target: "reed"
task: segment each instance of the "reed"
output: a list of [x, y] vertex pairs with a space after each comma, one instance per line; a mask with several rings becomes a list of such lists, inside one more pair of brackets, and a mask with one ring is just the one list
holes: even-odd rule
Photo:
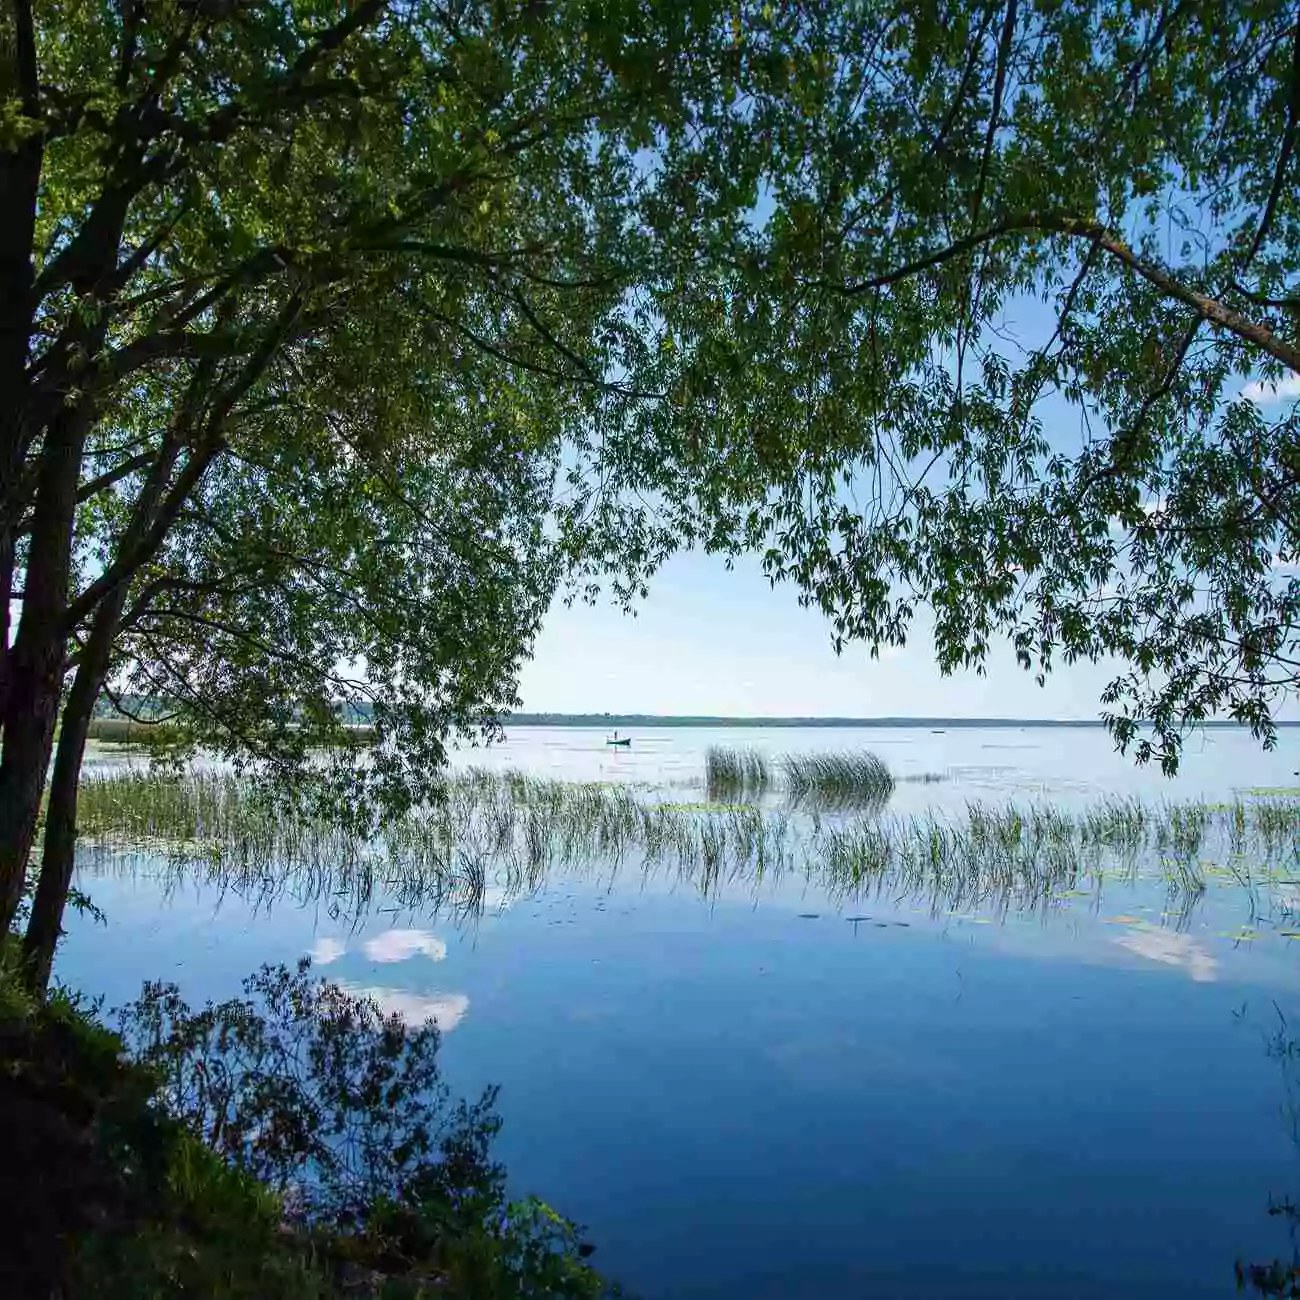
[[816, 800], [825, 804], [844, 806], [883, 807], [893, 792], [894, 781], [885, 764], [878, 756], [866, 752], [787, 755], [781, 761], [785, 791], [794, 802]]
[[[726, 885], [759, 886], [793, 870], [809, 884], [845, 900], [877, 894], [925, 899], [935, 911], [1036, 911], [1056, 906], [1062, 897], [1098, 892], [1106, 878], [1155, 872], [1169, 885], [1171, 913], [1183, 911], [1216, 879], [1249, 880], [1252, 889], [1294, 872], [1300, 853], [1300, 801], [1240, 801], [1232, 805], [1184, 804], [1148, 807], [1135, 800], [1112, 799], [1075, 814], [1040, 805], [972, 805], [954, 816], [831, 818], [766, 810], [754, 804], [669, 805], [646, 802], [632, 788], [567, 783], [520, 774], [468, 771], [448, 777], [433, 803], [365, 837], [270, 803], [254, 786], [230, 774], [197, 774], [175, 779], [142, 770], [86, 777], [79, 806], [83, 866], [92, 872], [135, 869], [146, 862], [177, 880], [193, 878], [261, 904], [286, 897], [360, 915], [379, 895], [400, 907], [470, 917], [481, 911], [488, 887], [510, 898], [537, 890], [554, 872], [616, 872], [629, 860], [645, 874], [666, 873], [710, 896]], [[1231, 872], [1209, 873], [1194, 851], [1210, 842], [1237, 855]], [[1259, 866], [1245, 873], [1237, 864], [1247, 852]]]
[[711, 745], [706, 754], [706, 785], [709, 799], [716, 802], [761, 797], [770, 787], [772, 780], [771, 767], [767, 758], [757, 751]]
[[[706, 787], [710, 801], [719, 803], [759, 798], [780, 787], [793, 804], [848, 808], [883, 808], [894, 790], [894, 780], [883, 761], [871, 753], [835, 753], [785, 756], [774, 763], [759, 751], [713, 746], [706, 753]], [[927, 773], [912, 779], [929, 782], [943, 779], [940, 775]]]

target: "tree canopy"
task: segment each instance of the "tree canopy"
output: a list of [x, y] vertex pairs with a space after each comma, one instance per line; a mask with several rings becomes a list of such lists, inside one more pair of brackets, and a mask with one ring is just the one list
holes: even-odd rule
[[[1004, 641], [1032, 675], [1081, 658], [1116, 664], [1101, 706], [1119, 742], [1173, 770], [1185, 728], [1216, 714], [1240, 719], [1271, 743], [1274, 711], [1296, 682], [1300, 457], [1295, 407], [1300, 359], [1300, 198], [1295, 147], [1300, 115], [1300, 19], [1293, 7], [1239, 0], [1131, 0], [1117, 4], [943, 0], [919, 5], [820, 5], [758, 16], [755, 40], [797, 43], [796, 26], [816, 39], [787, 113], [775, 97], [756, 96], [754, 127], [771, 135], [759, 202], [726, 267], [664, 304], [664, 365], [677, 366], [674, 409], [647, 410], [618, 460], [625, 485], [662, 494], [662, 552], [687, 542], [730, 554], [755, 549], [773, 581], [788, 581], [833, 620], [836, 644], [902, 645], [919, 608], [933, 609], [935, 650], [942, 669], [980, 669]], [[719, 165], [706, 139], [697, 170]]]

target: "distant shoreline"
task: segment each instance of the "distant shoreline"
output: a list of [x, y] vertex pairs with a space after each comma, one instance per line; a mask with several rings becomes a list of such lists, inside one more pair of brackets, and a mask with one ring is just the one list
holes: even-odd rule
[[[954, 730], [958, 729], [1103, 728], [1105, 724], [1098, 719], [946, 718], [940, 717], [741, 717], [697, 715], [600, 714], [578, 714], [522, 712], [501, 717], [503, 727], [679, 728], [686, 727], [746, 728], [844, 728]], [[1244, 730], [1246, 725], [1229, 720], [1201, 722], [1198, 727], [1217, 730]], [[1278, 721], [1279, 728], [1300, 726], [1300, 721]]]

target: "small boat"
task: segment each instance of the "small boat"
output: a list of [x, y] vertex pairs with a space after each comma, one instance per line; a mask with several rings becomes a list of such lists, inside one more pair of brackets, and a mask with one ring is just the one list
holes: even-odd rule
[[631, 737], [625, 737], [621, 738], [616, 735], [607, 738], [605, 743], [609, 746], [630, 748], [631, 742]]

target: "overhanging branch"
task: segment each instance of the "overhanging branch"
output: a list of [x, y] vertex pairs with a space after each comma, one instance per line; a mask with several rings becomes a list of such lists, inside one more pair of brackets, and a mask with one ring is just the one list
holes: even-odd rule
[[838, 288], [851, 297], [893, 285], [956, 260], [1000, 238], [1012, 235], [1057, 235], [1094, 241], [1103, 251], [1166, 295], [1192, 308], [1200, 319], [1211, 323], [1262, 349], [1292, 370], [1300, 372], [1300, 348], [1280, 338], [1266, 326], [1241, 314], [1217, 299], [1193, 289], [1162, 268], [1142, 258], [1111, 230], [1095, 220], [1065, 213], [1046, 211], [1026, 211], [1011, 214], [984, 229], [892, 270]]

